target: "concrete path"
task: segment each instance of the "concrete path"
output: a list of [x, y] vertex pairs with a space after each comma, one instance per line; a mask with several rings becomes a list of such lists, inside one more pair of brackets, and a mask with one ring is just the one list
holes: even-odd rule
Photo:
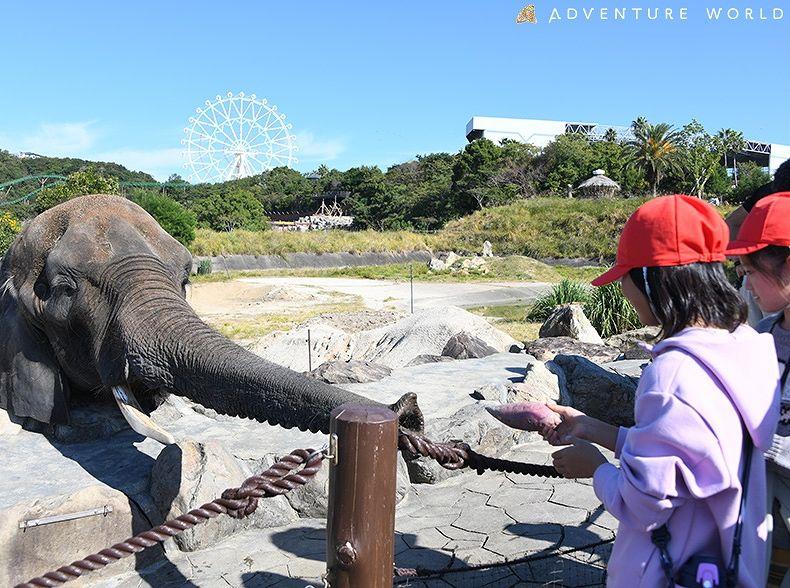
[[[487, 472], [481, 476], [469, 471], [436, 485], [414, 485], [396, 513], [395, 567], [444, 571], [424, 578], [396, 578], [396, 585], [411, 586], [474, 587], [605, 586], [605, 565], [612, 543], [600, 544], [613, 537], [617, 522], [601, 508], [590, 484]], [[207, 550], [190, 553], [169, 553], [169, 561], [151, 568], [114, 577], [96, 584], [105, 588], [178, 587], [288, 587], [323, 586], [321, 576], [325, 571], [325, 520], [302, 519], [291, 526], [265, 530], [253, 530], [234, 536]], [[508, 458], [539, 463], [548, 462], [551, 449], [540, 441], [516, 447]]]
[[[517, 282], [452, 283], [430, 282], [414, 282], [414, 305], [416, 309], [444, 306], [470, 307], [488, 305], [502, 305], [524, 303], [532, 300], [551, 289], [553, 284]], [[410, 310], [410, 283], [381, 280], [338, 278], [285, 277], [261, 277], [259, 278], [242, 278], [237, 281], [252, 284], [274, 286], [297, 286], [337, 292], [361, 297], [367, 307], [374, 309], [393, 308], [403, 310]]]

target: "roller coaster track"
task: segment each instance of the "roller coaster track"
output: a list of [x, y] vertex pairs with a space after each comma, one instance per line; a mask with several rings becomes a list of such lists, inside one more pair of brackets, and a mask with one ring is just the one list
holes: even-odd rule
[[[0, 208], [14, 205], [28, 200], [32, 200], [45, 188], [64, 183], [67, 177], [57, 174], [37, 174], [23, 177], [0, 184]], [[121, 181], [120, 185], [122, 194], [128, 188], [154, 188], [158, 189], [173, 188], [180, 188], [185, 189], [191, 185], [183, 182], [163, 182], [131, 181]], [[38, 181], [38, 187], [21, 195], [13, 195], [14, 189], [29, 189], [25, 186]]]

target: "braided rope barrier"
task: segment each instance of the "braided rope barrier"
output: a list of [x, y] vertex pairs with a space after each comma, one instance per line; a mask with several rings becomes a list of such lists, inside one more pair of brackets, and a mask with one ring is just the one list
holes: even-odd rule
[[480, 475], [486, 470], [535, 476], [551, 478], [559, 478], [564, 477], [552, 466], [517, 462], [485, 456], [474, 451], [468, 444], [458, 441], [454, 441], [443, 443], [437, 443], [430, 440], [423, 435], [400, 429], [398, 440], [399, 448], [414, 454], [432, 458], [445, 468], [451, 470], [461, 469], [467, 467], [473, 469]]
[[[221, 497], [151, 529], [82, 559], [16, 586], [16, 588], [32, 588], [57, 586], [78, 578], [84, 574], [96, 570], [162, 542], [190, 528], [223, 514], [227, 514], [235, 518], [243, 518], [253, 513], [257, 508], [259, 498], [282, 495], [309, 482], [320, 470], [325, 454], [308, 449], [297, 449], [274, 464], [264, 472], [249, 478], [239, 487], [225, 490]], [[299, 471], [293, 471], [302, 466]]]

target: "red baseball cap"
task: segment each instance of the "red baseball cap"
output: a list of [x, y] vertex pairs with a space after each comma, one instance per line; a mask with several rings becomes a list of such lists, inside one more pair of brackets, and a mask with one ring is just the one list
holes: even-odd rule
[[696, 262], [720, 262], [726, 259], [724, 251], [728, 240], [728, 228], [721, 216], [712, 206], [698, 198], [685, 195], [673, 195], [655, 198], [640, 206], [626, 222], [619, 241], [615, 266], [591, 282], [593, 286], [600, 286], [616, 281], [633, 268], [687, 265]]
[[743, 221], [736, 240], [730, 242], [726, 250], [727, 256], [745, 255], [764, 248], [770, 245], [790, 246], [790, 192], [779, 192], [758, 201]]

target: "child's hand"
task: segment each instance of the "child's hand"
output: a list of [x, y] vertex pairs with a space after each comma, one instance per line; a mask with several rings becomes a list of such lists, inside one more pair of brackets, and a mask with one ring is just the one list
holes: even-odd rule
[[607, 463], [606, 459], [597, 447], [586, 441], [574, 438], [571, 446], [557, 451], [552, 454], [554, 468], [566, 478], [574, 479], [577, 478], [592, 478], [597, 468], [602, 464]]
[[550, 403], [546, 403], [546, 407], [561, 417], [561, 422], [557, 425], [553, 427], [545, 427], [539, 431], [544, 439], [554, 446], [568, 445], [572, 442], [572, 438], [576, 438], [586, 440], [592, 440], [592, 430], [591, 432], [592, 419], [580, 411], [570, 407]]

